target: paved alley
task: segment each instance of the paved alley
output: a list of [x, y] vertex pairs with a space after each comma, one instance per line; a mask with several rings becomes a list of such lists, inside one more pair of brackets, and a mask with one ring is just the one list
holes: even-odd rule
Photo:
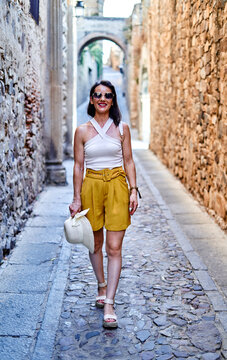
[[[226, 160], [227, 110], [227, 0], [182, 1], [138, 0], [50, 0], [0, 0], [0, 360], [227, 360], [227, 164]], [[121, 244], [118, 234], [110, 234], [106, 245], [104, 228], [103, 254], [105, 279], [108, 289], [106, 303], [113, 303], [117, 319], [116, 328], [108, 329], [108, 317], [114, 318], [111, 307], [107, 308], [104, 322], [104, 309], [96, 307], [96, 295], [103, 295], [90, 262], [90, 257], [98, 275], [100, 271], [98, 257], [89, 256], [88, 248], [67, 242], [64, 231], [64, 222], [71, 217], [70, 210], [78, 204], [80, 176], [76, 173], [75, 191], [73, 183], [74, 168], [84, 175], [88, 166], [89, 187], [84, 186], [81, 194], [97, 214], [97, 227], [101, 220], [102, 200], [110, 209], [109, 228], [120, 229], [118, 219], [125, 216], [123, 205], [127, 207], [127, 191], [114, 169], [112, 177], [104, 170], [103, 181], [114, 179], [114, 184], [98, 184], [99, 174], [90, 174], [103, 167], [113, 168], [121, 164], [127, 173], [134, 214]], [[122, 244], [122, 269], [119, 277], [119, 248]], [[103, 85], [102, 80], [109, 81], [115, 88]], [[134, 202], [136, 190], [143, 197]], [[102, 195], [96, 185], [102, 187]], [[94, 119], [87, 114], [88, 108]], [[136, 173], [131, 158], [135, 161]]]
[[155, 359], [159, 360], [170, 359], [220, 359], [222, 339], [214, 310], [206, 293], [196, 277], [192, 267], [185, 255], [168, 223], [168, 218], [150, 190], [143, 177], [139, 175], [139, 182], [143, 198], [140, 206], [125, 237], [123, 248], [123, 264], [122, 273], [116, 300], [116, 310], [119, 320], [120, 328], [114, 331], [102, 329], [103, 311], [95, 308], [95, 298], [97, 290], [97, 286], [93, 272], [87, 256], [87, 251], [78, 247], [72, 249], [70, 260], [69, 273], [55, 345], [54, 360], [71, 359]]
[[[127, 230], [123, 246], [123, 264], [121, 277], [116, 298], [116, 312], [119, 322], [119, 328], [115, 330], [107, 330], [102, 327], [103, 310], [95, 308], [95, 298], [97, 294], [97, 283], [89, 261], [87, 249], [80, 246], [72, 246], [65, 241], [62, 224], [69, 215], [68, 207], [72, 199], [72, 178], [73, 160], [64, 161], [68, 182], [66, 186], [47, 186], [35, 202], [33, 212], [24, 229], [18, 237], [15, 247], [4, 260], [0, 268], [0, 360], [68, 360], [87, 359], [142, 360], [195, 359], [208, 360], [227, 359], [227, 285], [226, 281], [227, 245], [226, 236], [177, 180], [142, 143], [134, 139], [133, 144], [138, 177], [138, 185], [142, 194], [140, 206], [132, 219], [132, 224]], [[119, 97], [119, 104], [124, 115], [123, 120], [127, 122], [128, 117], [125, 98]], [[85, 104], [78, 109], [78, 120], [85, 120]], [[107, 260], [105, 256], [105, 270]]]
[[[132, 220], [132, 224], [127, 231], [123, 247], [123, 269], [116, 300], [116, 309], [120, 326], [116, 331], [104, 330], [102, 326], [103, 311], [94, 307], [97, 285], [88, 258], [87, 250], [81, 247], [70, 246], [63, 237], [63, 223], [68, 214], [68, 206], [72, 196], [72, 161], [67, 161], [68, 186], [59, 187], [48, 187], [40, 194], [33, 213], [10, 256], [6, 259], [0, 270], [1, 283], [0, 298], [0, 338], [1, 360], [18, 360], [103, 359], [109, 358], [118, 359], [200, 359], [209, 360], [226, 358], [226, 333], [224, 329], [227, 310], [226, 305], [211, 278], [206, 270], [198, 271], [198, 267], [202, 266], [198, 256], [195, 265], [187, 260], [190, 246], [186, 241], [183, 234], [174, 228], [174, 222], [164, 202], [159, 201], [157, 189], [152, 191], [150, 178], [147, 172], [143, 173], [139, 171], [141, 165], [137, 162], [138, 181], [143, 197], [139, 208]], [[136, 150], [136, 160], [142, 154], [147, 150]]]

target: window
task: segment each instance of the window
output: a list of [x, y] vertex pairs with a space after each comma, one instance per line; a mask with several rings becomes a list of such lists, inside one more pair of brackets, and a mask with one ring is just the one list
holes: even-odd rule
[[39, 0], [30, 0], [30, 12], [32, 16], [38, 25], [39, 23]]

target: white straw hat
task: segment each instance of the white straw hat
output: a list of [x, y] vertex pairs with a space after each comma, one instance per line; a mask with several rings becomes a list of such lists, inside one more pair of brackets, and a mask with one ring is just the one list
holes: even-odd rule
[[73, 218], [71, 217], [67, 219], [64, 223], [64, 230], [66, 239], [69, 243], [76, 244], [80, 244], [80, 243], [87, 247], [92, 254], [94, 253], [94, 236], [92, 228], [90, 223], [86, 216], [85, 216], [89, 210], [90, 209], [86, 209], [81, 212], [76, 214]]

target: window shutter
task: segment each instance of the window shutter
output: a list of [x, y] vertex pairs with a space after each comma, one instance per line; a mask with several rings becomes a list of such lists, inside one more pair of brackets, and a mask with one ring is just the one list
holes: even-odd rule
[[30, 0], [30, 12], [32, 16], [38, 25], [39, 23], [39, 0]]

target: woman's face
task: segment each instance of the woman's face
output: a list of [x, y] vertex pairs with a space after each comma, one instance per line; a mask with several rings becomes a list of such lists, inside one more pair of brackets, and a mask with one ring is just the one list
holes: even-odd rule
[[[109, 113], [109, 111], [113, 103], [112, 95], [109, 95], [113, 93], [112, 92], [111, 89], [103, 85], [98, 85], [95, 89], [93, 95], [90, 99], [91, 104], [93, 104], [95, 108], [96, 113], [103, 114]], [[105, 96], [105, 94], [109, 94], [108, 95]]]

